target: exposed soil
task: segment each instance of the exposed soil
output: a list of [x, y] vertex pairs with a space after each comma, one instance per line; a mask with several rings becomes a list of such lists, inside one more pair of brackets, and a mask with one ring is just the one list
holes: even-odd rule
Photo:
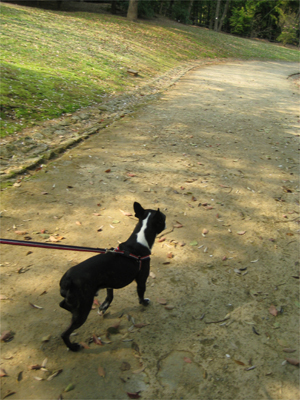
[[[152, 300], [148, 308], [138, 305], [135, 283], [116, 292], [113, 302], [104, 318], [92, 310], [87, 322], [77, 331], [76, 341], [88, 343], [93, 334], [102, 338], [103, 346], [93, 343], [78, 353], [68, 352], [59, 335], [70, 321], [70, 313], [60, 308], [59, 281], [66, 269], [91, 255], [84, 253], [1, 245], [1, 333], [7, 329], [13, 332], [13, 340], [2, 342], [1, 366], [9, 376], [1, 377], [2, 398], [11, 391], [11, 399], [57, 399], [62, 393], [63, 399], [128, 399], [127, 392], [138, 393], [142, 399], [271, 399], [294, 400], [299, 397], [299, 367], [290, 363], [290, 359], [299, 360], [299, 120], [299, 88], [289, 76], [298, 72], [298, 65], [278, 62], [236, 62], [207, 66], [189, 72], [168, 90], [136, 112], [128, 114], [33, 173], [30, 179], [16, 180], [15, 186], [1, 192], [1, 237], [45, 241], [62, 238], [60, 243], [96, 247], [111, 247], [128, 238], [136, 222], [135, 217], [124, 215], [120, 210], [131, 213], [134, 200], [149, 208], [160, 208], [167, 216], [167, 229], [163, 235], [165, 241], [156, 241], [151, 260], [151, 270], [146, 295]], [[28, 369], [33, 365], [42, 363], [47, 358], [46, 371]], [[119, 333], [107, 334], [107, 328], [119, 323]], [[61, 368], [61, 373], [49, 380], [46, 379]], [[102, 302], [106, 294], [100, 291], [98, 298]], [[72, 383], [72, 390], [63, 392]], [[43, 308], [33, 308], [30, 303]]]

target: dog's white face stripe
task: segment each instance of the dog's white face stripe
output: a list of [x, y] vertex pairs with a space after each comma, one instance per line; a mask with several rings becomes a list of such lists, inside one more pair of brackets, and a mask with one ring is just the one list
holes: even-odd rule
[[138, 233], [137, 236], [137, 242], [146, 247], [150, 250], [149, 251], [151, 250], [145, 236], [145, 231], [147, 227], [147, 223], [150, 215], [150, 211], [148, 215], [144, 220], [143, 220], [141, 229]]

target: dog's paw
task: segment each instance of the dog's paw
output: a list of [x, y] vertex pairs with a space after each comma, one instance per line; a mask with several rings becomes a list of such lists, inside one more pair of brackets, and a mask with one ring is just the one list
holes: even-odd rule
[[70, 350], [74, 352], [77, 352], [83, 348], [80, 344], [76, 343], [72, 343], [68, 346], [69, 350]]
[[150, 302], [150, 299], [146, 298], [144, 299], [143, 299], [139, 301], [141, 305], [142, 304], [144, 306], [148, 306]]

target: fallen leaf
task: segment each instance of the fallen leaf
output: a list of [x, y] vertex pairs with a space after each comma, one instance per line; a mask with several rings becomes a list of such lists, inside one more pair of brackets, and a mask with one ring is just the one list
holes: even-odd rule
[[117, 224], [121, 222], [118, 220], [113, 220], [112, 222], [113, 224]]
[[172, 226], [175, 228], [181, 228], [184, 226], [182, 224], [178, 223]]
[[52, 236], [50, 236], [49, 239], [50, 242], [58, 242], [62, 240], [63, 239], [65, 238], [61, 236], [56, 237]]
[[15, 391], [7, 390], [3, 396], [2, 399], [4, 399], [16, 393]]
[[14, 232], [18, 235], [25, 235], [29, 232], [23, 231], [16, 231]]
[[98, 300], [98, 299], [95, 298], [93, 302], [92, 309], [94, 309], [100, 306], [100, 304]]
[[138, 344], [135, 342], [133, 342], [131, 346], [133, 350], [140, 354], [140, 350]]
[[20, 371], [17, 376], [17, 381], [20, 382], [23, 378], [23, 371]]
[[68, 385], [64, 390], [64, 392], [68, 392], [74, 389], [75, 387], [75, 385], [71, 383], [71, 384]]
[[242, 362], [238, 360], [233, 359], [233, 361], [239, 365], [244, 366], [245, 366], [245, 363]]
[[249, 371], [254, 369], [257, 367], [255, 366], [251, 366], [247, 368], [246, 367], [245, 371]]
[[284, 191], [284, 192], [289, 193], [293, 193], [292, 189], [287, 188], [286, 186], [282, 186], [282, 187]]
[[102, 346], [103, 344], [101, 340], [94, 334], [92, 335], [93, 341], [95, 344], [100, 345]]
[[97, 372], [98, 370], [98, 375], [101, 377], [105, 377], [105, 371], [103, 367], [99, 366]]
[[283, 351], [287, 353], [293, 353], [297, 350], [289, 348], [288, 348], [284, 348]]
[[132, 216], [132, 213], [123, 211], [124, 210], [119, 209], [122, 213], [124, 216]]
[[254, 326], [252, 328], [253, 332], [257, 335], [260, 335], [256, 330]]
[[119, 333], [120, 322], [117, 323], [117, 324], [110, 326], [107, 330], [108, 333], [111, 334], [115, 334]]
[[190, 245], [193, 246], [197, 246], [198, 244], [198, 242], [197, 241], [194, 241], [190, 242]]
[[29, 305], [33, 308], [42, 309], [44, 308], [37, 305], [33, 304], [30, 302], [29, 301]]
[[136, 370], [132, 371], [133, 374], [138, 374], [144, 371], [145, 370], [145, 366], [142, 367]]
[[132, 399], [138, 399], [142, 396], [139, 395], [140, 391], [134, 393], [130, 392], [127, 392], [128, 397]]
[[134, 324], [134, 327], [139, 328], [145, 327], [146, 326], [150, 324], [144, 323], [137, 323], [139, 324]]
[[192, 360], [188, 357], [184, 357], [184, 361], [187, 363], [192, 363]]
[[275, 306], [272, 304], [269, 309], [270, 314], [276, 317], [278, 314], [278, 312]]
[[10, 340], [12, 337], [13, 336], [12, 331], [8, 330], [5, 331], [4, 330], [0, 337], [0, 340], [5, 342]]
[[60, 369], [56, 371], [47, 378], [47, 381], [51, 381], [54, 377], [58, 376], [63, 370], [64, 369]]
[[164, 308], [168, 310], [170, 310], [174, 309], [174, 306], [172, 305], [166, 305]]
[[159, 301], [158, 302], [162, 305], [166, 305], [167, 303], [167, 301], [165, 299], [161, 298], [157, 300]]
[[278, 344], [283, 347], [287, 348], [287, 341], [286, 340], [278, 339], [277, 340]]
[[111, 172], [111, 169], [108, 169], [103, 172], [107, 173]]
[[46, 342], [44, 343], [49, 342], [50, 338], [51, 338], [51, 334], [50, 334], [48, 335], [47, 335], [42, 338], [42, 342]]
[[300, 360], [298, 359], [290, 358], [286, 358], [285, 360], [292, 365], [298, 366], [300, 362]]
[[122, 361], [121, 368], [120, 366], [121, 371], [126, 371], [131, 369], [131, 366], [128, 362], [124, 361], [123, 363]]
[[173, 252], [169, 252], [167, 255], [168, 256], [166, 257], [171, 259], [175, 256], [171, 253]]
[[48, 360], [48, 358], [45, 358], [42, 363], [42, 368], [45, 368]]
[[0, 377], [4, 377], [8, 376], [7, 372], [4, 370], [6, 369], [0, 368]]
[[31, 370], [38, 370], [42, 368], [42, 365], [36, 364], [34, 365], [28, 366], [28, 369]]

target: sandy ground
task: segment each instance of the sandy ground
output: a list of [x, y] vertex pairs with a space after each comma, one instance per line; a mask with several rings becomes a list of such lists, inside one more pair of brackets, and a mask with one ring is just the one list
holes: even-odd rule
[[[1, 237], [47, 241], [63, 237], [59, 243], [97, 247], [111, 247], [126, 239], [134, 228], [136, 219], [119, 211], [131, 212], [134, 200], [149, 208], [160, 208], [167, 216], [167, 229], [163, 235], [164, 241], [155, 241], [146, 295], [152, 300], [147, 309], [138, 304], [135, 283], [116, 292], [113, 303], [103, 318], [93, 309], [87, 321], [77, 332], [76, 341], [88, 343], [93, 334], [102, 339], [103, 347], [92, 342], [79, 353], [68, 352], [59, 335], [70, 321], [70, 313], [60, 308], [59, 281], [66, 269], [91, 255], [82, 253], [1, 245], [1, 332], [12, 331], [12, 340], [1, 343], [1, 366], [8, 376], [1, 377], [1, 398], [14, 391], [10, 399], [127, 399], [130, 392], [135, 399], [227, 399], [244, 400], [271, 399], [294, 400], [299, 399], [299, 367], [289, 363], [299, 359], [299, 257], [299, 87], [287, 76], [299, 72], [296, 64], [273, 62], [235, 62], [196, 69], [188, 73], [156, 101], [146, 105], [136, 113], [127, 116], [46, 165], [28, 180], [1, 192]], [[47, 357], [46, 371], [30, 369], [35, 364], [41, 365]], [[109, 334], [107, 329], [119, 323], [119, 333]], [[106, 293], [100, 291], [98, 298], [102, 302]]]

